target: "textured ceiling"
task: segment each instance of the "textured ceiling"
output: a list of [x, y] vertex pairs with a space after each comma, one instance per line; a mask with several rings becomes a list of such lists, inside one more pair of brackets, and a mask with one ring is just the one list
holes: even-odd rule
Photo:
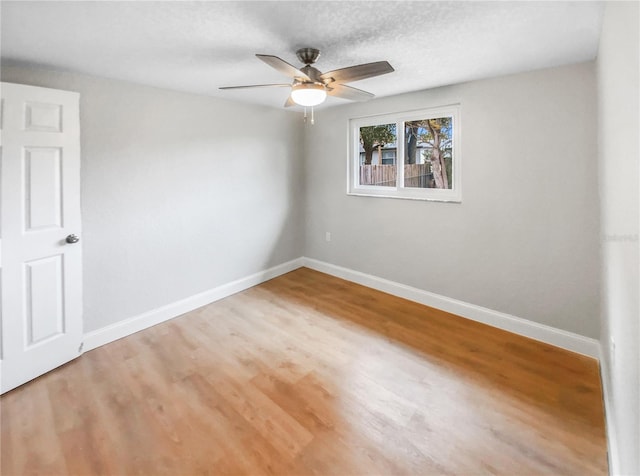
[[[387, 59], [395, 69], [394, 73], [349, 84], [373, 93], [379, 97], [489, 77], [591, 60], [596, 57], [603, 10], [603, 2], [427, 2], [324, 2], [320, 1], [306, 2], [188, 2], [94, 2], [23, 2], [1, 1], [1, 51], [4, 64], [33, 64], [60, 70], [78, 72], [172, 89], [278, 107], [282, 106], [288, 95], [287, 88], [232, 91], [219, 91], [220, 86], [289, 82], [286, 78], [254, 57], [255, 53], [276, 55], [299, 67], [294, 51], [301, 47], [315, 47], [323, 52], [315, 66], [322, 71]], [[343, 104], [344, 100], [330, 97], [326, 105]]]

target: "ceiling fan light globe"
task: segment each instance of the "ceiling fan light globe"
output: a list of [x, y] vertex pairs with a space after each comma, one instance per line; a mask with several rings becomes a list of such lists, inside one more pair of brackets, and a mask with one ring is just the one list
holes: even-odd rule
[[297, 84], [292, 87], [291, 98], [298, 105], [309, 107], [321, 104], [326, 98], [327, 94], [324, 86], [319, 84], [309, 83], [304, 83], [300, 84]]

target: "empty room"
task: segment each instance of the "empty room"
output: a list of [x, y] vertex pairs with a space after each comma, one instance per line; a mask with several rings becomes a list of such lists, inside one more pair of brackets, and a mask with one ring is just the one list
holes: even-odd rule
[[633, 1], [2, 1], [0, 5], [0, 305], [0, 472], [4, 475], [543, 475], [640, 475], [640, 229], [640, 3]]

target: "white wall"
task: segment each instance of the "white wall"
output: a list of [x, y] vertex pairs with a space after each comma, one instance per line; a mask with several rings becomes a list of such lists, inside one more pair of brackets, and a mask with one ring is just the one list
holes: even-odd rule
[[[640, 340], [638, 319], [640, 315], [639, 296], [639, 196], [638, 191], [640, 176], [639, 160], [640, 100], [639, 58], [640, 52], [639, 22], [640, 8], [637, 2], [608, 2], [606, 6], [597, 65], [598, 93], [600, 187], [602, 226], [602, 320], [601, 343], [603, 350], [603, 366], [610, 399], [608, 423], [614, 431], [612, 440], [612, 469], [614, 474], [640, 475]], [[611, 343], [611, 339], [615, 340], [615, 351]]]
[[81, 93], [82, 200], [84, 272], [84, 311], [86, 332], [129, 318], [303, 255], [303, 234], [301, 221], [302, 171], [301, 119], [298, 114], [81, 75], [4, 66], [1, 80], [75, 91]]
[[[599, 337], [599, 218], [596, 151], [596, 92], [594, 63], [588, 63], [439, 88], [318, 111], [315, 126], [307, 129], [305, 145], [307, 197], [306, 220], [306, 256], [572, 332], [595, 338]], [[439, 106], [461, 103], [463, 202], [458, 204], [351, 196], [346, 196], [347, 142], [347, 121], [354, 117]], [[333, 233], [331, 242], [325, 242], [325, 230]]]

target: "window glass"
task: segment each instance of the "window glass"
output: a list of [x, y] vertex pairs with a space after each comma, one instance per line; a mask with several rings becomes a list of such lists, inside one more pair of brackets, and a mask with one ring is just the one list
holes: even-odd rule
[[365, 159], [360, 163], [359, 174], [359, 184], [384, 187], [395, 187], [397, 182], [397, 171], [393, 159], [389, 162], [388, 150], [384, 150], [387, 146], [395, 148], [397, 139], [396, 134], [396, 124], [393, 123], [359, 127], [359, 138], [361, 151], [359, 155]]
[[404, 187], [450, 189], [453, 185], [452, 180], [452, 154], [453, 132], [453, 117], [439, 117], [441, 118], [424, 119], [404, 122], [405, 153], [404, 168]]

